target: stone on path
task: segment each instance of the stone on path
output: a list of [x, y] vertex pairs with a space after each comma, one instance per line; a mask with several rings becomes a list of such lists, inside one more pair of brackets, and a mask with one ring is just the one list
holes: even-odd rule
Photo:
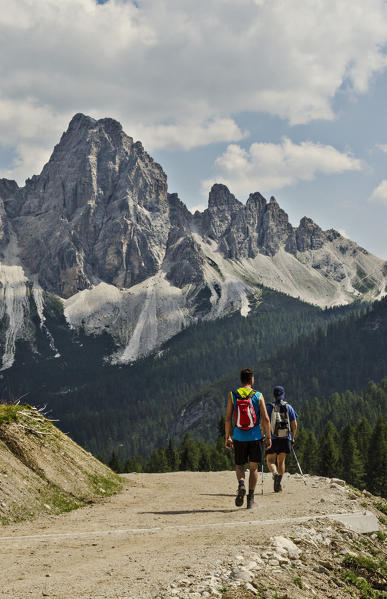
[[367, 510], [363, 512], [357, 512], [350, 514], [338, 514], [334, 516], [334, 519], [340, 522], [346, 526], [346, 528], [354, 532], [361, 533], [369, 533], [379, 531], [380, 529], [379, 523], [377, 517], [371, 512]]

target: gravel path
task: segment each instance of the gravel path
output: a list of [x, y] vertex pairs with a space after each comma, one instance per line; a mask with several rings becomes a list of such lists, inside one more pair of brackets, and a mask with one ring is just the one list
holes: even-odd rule
[[47, 516], [33, 522], [0, 528], [0, 556], [2, 568], [0, 599], [18, 599], [48, 597], [62, 599], [148, 599], [161, 596], [168, 585], [181, 576], [204, 577], [209, 569], [241, 548], [261, 544], [274, 535], [283, 534], [296, 522], [329, 514], [356, 511], [360, 506], [338, 485], [328, 486], [325, 481], [309, 477], [307, 487], [300, 478], [294, 476], [286, 478], [284, 493], [273, 494], [271, 477], [266, 474], [263, 497], [258, 487], [254, 509], [236, 508], [234, 504], [235, 476], [232, 472], [205, 473], [178, 472], [163, 474], [138, 474], [122, 475], [127, 482], [122, 493], [97, 504], [59, 516]]

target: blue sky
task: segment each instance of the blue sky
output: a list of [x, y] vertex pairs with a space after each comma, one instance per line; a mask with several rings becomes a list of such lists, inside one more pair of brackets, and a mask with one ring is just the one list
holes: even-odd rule
[[250, 192], [259, 191], [268, 197], [274, 194], [294, 225], [306, 214], [324, 228], [336, 228], [375, 254], [387, 259], [387, 122], [386, 111], [387, 83], [387, 3], [383, 0], [326, 0], [322, 3], [311, 0], [209, 0], [198, 7], [197, 0], [140, 0], [136, 3], [113, 0], [98, 5], [94, 0], [49, 0], [9, 2], [0, 0], [0, 61], [2, 86], [0, 93], [0, 176], [14, 178], [22, 185], [25, 178], [39, 172], [74, 113], [83, 112], [98, 119], [107, 115], [120, 120], [128, 134], [139, 140], [167, 172], [170, 191], [176, 191], [189, 208], [206, 206], [209, 186], [215, 181], [225, 182], [238, 198], [245, 202]]
[[[370, 251], [387, 260], [387, 203], [369, 201], [373, 191], [387, 175], [387, 153], [379, 147], [387, 144], [387, 73], [382, 73], [373, 80], [367, 93], [357, 96], [339, 91], [334, 101], [336, 117], [333, 121], [317, 120], [305, 125], [290, 126], [286, 120], [264, 114], [244, 113], [237, 115], [236, 121], [242, 129], [249, 128], [250, 136], [238, 143], [247, 149], [254, 140], [277, 143], [285, 136], [298, 143], [306, 139], [318, 143], [331, 145], [343, 152], [349, 147], [354, 156], [364, 161], [364, 168], [360, 171], [330, 175], [318, 175], [311, 181], [304, 181], [279, 189], [257, 189], [251, 188], [250, 192], [261, 191], [267, 198], [274, 195], [295, 226], [303, 216], [309, 216], [324, 229], [333, 228], [343, 231], [352, 239]], [[187, 204], [192, 206], [206, 204], [206, 198], [201, 192], [201, 180], [210, 178], [214, 173], [213, 166], [217, 156], [225, 150], [225, 144], [213, 144], [206, 147], [184, 152], [156, 150], [153, 154], [166, 170], [171, 191], [177, 191]], [[239, 199], [245, 201], [248, 197], [240, 194]]]

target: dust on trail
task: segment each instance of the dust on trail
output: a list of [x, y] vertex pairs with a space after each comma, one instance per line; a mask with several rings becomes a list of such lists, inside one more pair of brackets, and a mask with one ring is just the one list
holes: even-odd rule
[[101, 503], [58, 516], [45, 516], [33, 522], [0, 528], [0, 556], [2, 571], [1, 577], [0, 598], [17, 599], [48, 597], [62, 599], [148, 599], [157, 595], [179, 576], [194, 571], [196, 575], [204, 575], [215, 561], [228, 557], [239, 547], [260, 543], [275, 534], [284, 534], [293, 520], [359, 510], [359, 505], [341, 490], [332, 488], [315, 478], [309, 478], [307, 487], [300, 478], [290, 477], [285, 481], [285, 491], [274, 495], [271, 477], [266, 474], [263, 497], [258, 484], [254, 509], [236, 508], [233, 501], [236, 488], [235, 475], [231, 472], [202, 473], [179, 472], [162, 474], [138, 474], [122, 475], [127, 482], [122, 493], [105, 500]]

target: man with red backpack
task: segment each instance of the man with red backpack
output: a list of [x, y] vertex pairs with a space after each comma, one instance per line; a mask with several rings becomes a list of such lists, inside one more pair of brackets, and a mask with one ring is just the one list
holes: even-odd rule
[[[249, 493], [247, 497], [247, 508], [252, 509], [254, 502], [254, 492], [258, 478], [258, 463], [264, 460], [263, 440], [263, 431], [265, 435], [265, 448], [269, 449], [271, 445], [270, 423], [267, 413], [264, 399], [261, 393], [253, 390], [254, 378], [253, 370], [246, 368], [240, 372], [241, 387], [229, 393], [225, 422], [225, 446], [229, 449], [234, 448], [235, 453], [236, 473], [238, 484], [237, 494], [235, 500], [235, 505], [239, 507], [243, 505], [244, 498], [246, 494], [245, 481], [245, 473], [246, 463], [249, 463]], [[235, 426], [232, 440], [231, 434], [232, 416]]]

